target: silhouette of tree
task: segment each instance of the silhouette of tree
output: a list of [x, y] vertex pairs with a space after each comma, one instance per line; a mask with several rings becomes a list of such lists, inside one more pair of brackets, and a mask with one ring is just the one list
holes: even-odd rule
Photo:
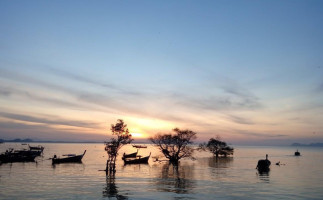
[[235, 149], [229, 146], [228, 146], [226, 142], [222, 141], [221, 140], [219, 136], [217, 136], [216, 139], [212, 138], [211, 138], [207, 144], [206, 143], [200, 144], [200, 147], [198, 148], [205, 150], [207, 149], [208, 150], [216, 156], [216, 158], [221, 157], [226, 157], [230, 155], [233, 155], [234, 150]]
[[176, 133], [174, 134], [162, 134], [164, 135], [158, 134], [156, 135], [150, 138], [149, 138], [161, 151], [164, 155], [165, 157], [169, 159], [170, 163], [177, 165], [179, 160], [182, 158], [186, 157], [190, 157], [192, 158], [193, 151], [194, 149], [188, 145], [194, 143], [192, 142], [196, 137], [196, 133], [190, 130], [181, 130], [177, 128], [176, 128], [172, 130]]
[[123, 120], [119, 119], [118, 119], [116, 124], [114, 126], [112, 123], [111, 127], [112, 135], [116, 135], [116, 138], [111, 138], [109, 142], [105, 142], [105, 150], [108, 154], [108, 158], [106, 168], [106, 173], [116, 172], [115, 171], [115, 164], [118, 153], [122, 146], [129, 144], [133, 141], [132, 136], [129, 132], [129, 131], [126, 124], [125, 124]]

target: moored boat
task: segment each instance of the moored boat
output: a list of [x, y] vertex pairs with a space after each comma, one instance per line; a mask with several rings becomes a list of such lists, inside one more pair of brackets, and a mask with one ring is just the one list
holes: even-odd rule
[[297, 151], [293, 154], [296, 156], [300, 156], [300, 153], [297, 148]]
[[72, 154], [62, 155], [66, 157], [58, 158], [55, 154], [54, 157], [52, 159], [52, 164], [67, 163], [73, 163], [73, 162], [75, 163], [80, 162], [78, 163], [82, 162], [82, 159], [86, 152], [86, 149], [83, 154], [79, 155]]
[[135, 148], [147, 148], [147, 146], [143, 145], [131, 145]]
[[3, 163], [23, 162], [34, 162], [37, 155], [32, 153], [27, 150], [21, 150], [15, 151], [14, 149], [10, 149], [5, 152], [1, 154], [0, 155], [0, 162]]
[[148, 164], [148, 162], [151, 154], [150, 152], [149, 156], [144, 157], [138, 156], [137, 157], [139, 158], [129, 159], [124, 159], [124, 163], [125, 165], [128, 164]]
[[128, 158], [136, 158], [137, 157], [138, 149], [137, 152], [136, 152], [129, 154], [125, 154], [124, 152], [122, 159], [123, 160], [127, 159]]
[[269, 168], [271, 164], [271, 163], [268, 159], [268, 154], [266, 154], [266, 159], [264, 160], [259, 160], [256, 168], [257, 168], [259, 172], [269, 172], [270, 168]]
[[35, 150], [43, 152], [44, 148], [44, 147], [40, 145], [36, 146], [32, 146], [28, 145], [30, 150]]

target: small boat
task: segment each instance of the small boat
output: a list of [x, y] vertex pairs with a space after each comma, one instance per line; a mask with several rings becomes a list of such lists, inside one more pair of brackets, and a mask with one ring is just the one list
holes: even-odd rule
[[136, 158], [137, 157], [138, 149], [137, 152], [136, 152], [129, 154], [125, 154], [124, 152], [122, 159], [123, 160], [127, 159], [128, 158]]
[[257, 168], [259, 172], [269, 172], [270, 169], [269, 168], [271, 164], [271, 163], [268, 159], [268, 154], [266, 154], [266, 159], [264, 160], [259, 160], [256, 168]]
[[44, 147], [40, 145], [36, 146], [32, 146], [28, 145], [30, 150], [36, 150], [43, 151], [44, 149]]
[[145, 157], [137, 156], [139, 158], [131, 159], [124, 159], [124, 163], [125, 165], [128, 164], [148, 164], [148, 161], [150, 157], [151, 153], [150, 152], [149, 156]]
[[53, 158], [52, 159], [52, 164], [67, 163], [73, 162], [75, 163], [82, 162], [82, 159], [86, 152], [86, 149], [83, 154], [79, 155], [71, 154], [62, 155], [66, 157], [61, 158], [57, 158], [55, 154]]
[[147, 146], [143, 145], [131, 145], [135, 148], [147, 148]]
[[298, 150], [293, 154], [296, 156], [300, 156], [300, 152]]

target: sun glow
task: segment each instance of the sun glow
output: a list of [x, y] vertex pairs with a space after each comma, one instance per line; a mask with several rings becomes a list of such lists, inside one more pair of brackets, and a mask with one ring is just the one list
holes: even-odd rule
[[143, 133], [139, 133], [135, 132], [137, 133], [131, 133], [132, 137], [137, 138], [145, 138], [146, 137]]

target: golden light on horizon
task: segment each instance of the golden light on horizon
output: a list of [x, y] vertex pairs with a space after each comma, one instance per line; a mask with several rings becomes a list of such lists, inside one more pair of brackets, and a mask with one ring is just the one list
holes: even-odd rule
[[131, 132], [132, 137], [137, 138], [146, 138], [145, 134], [136, 132], [132, 133]]
[[[170, 130], [172, 129], [174, 125], [173, 124], [163, 120], [152, 119], [146, 118], [130, 118], [130, 123], [134, 125], [136, 127], [131, 129], [134, 129], [130, 132], [138, 132], [140, 133], [145, 131], [141, 131], [141, 129], [145, 129], [143, 130], [150, 129], [157, 129]], [[138, 128], [138, 131], [133, 131], [136, 130], [137, 130]]]

